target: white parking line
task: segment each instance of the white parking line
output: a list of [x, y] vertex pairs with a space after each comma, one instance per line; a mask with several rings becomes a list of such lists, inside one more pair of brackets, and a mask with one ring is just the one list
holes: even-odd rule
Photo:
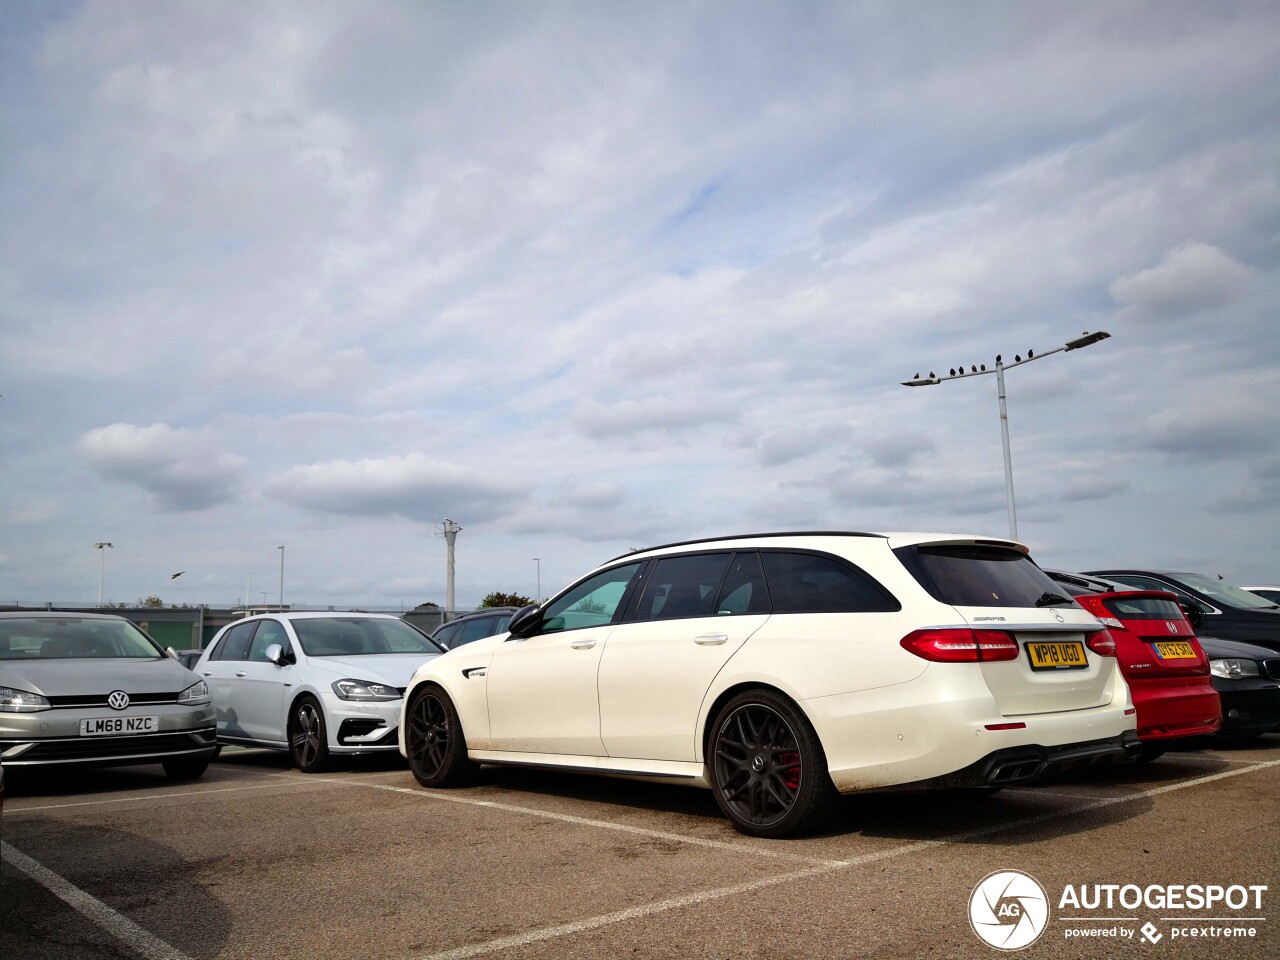
[[6, 843], [0, 841], [0, 852], [5, 862], [26, 874], [84, 916], [104, 929], [148, 960], [190, 960], [187, 956], [82, 890]]
[[[526, 932], [432, 954], [422, 960], [463, 960], [519, 946], [560, 938], [713, 900], [726, 898], [767, 887], [891, 859], [932, 848], [1014, 830], [1048, 821], [1054, 821], [1111, 806], [1160, 795], [1280, 765], [1280, 760], [1260, 763], [1124, 796], [1098, 799], [1064, 810], [1057, 810], [926, 841], [920, 841], [841, 861], [824, 861], [809, 869], [685, 895], [569, 923]], [[617, 827], [602, 821], [591, 821], [501, 804], [471, 801], [475, 805], [562, 819], [613, 829]], [[454, 799], [432, 792], [370, 784], [368, 788], [393, 790], [431, 799]], [[754, 848], [740, 844], [719, 844], [743, 852], [759, 852]], [[716, 842], [686, 837], [686, 841], [710, 846]]]
[[358, 780], [341, 780], [331, 779], [326, 782], [399, 793], [420, 799], [424, 798], [527, 815], [590, 827], [626, 833], [685, 844], [742, 853], [824, 867], [844, 866], [844, 861], [798, 855], [751, 845], [746, 842], [732, 842], [702, 838], [539, 809], [486, 800], [478, 800], [448, 792], [370, 783]]
[[187, 791], [178, 793], [147, 794], [128, 797], [35, 806], [18, 806], [9, 801], [6, 816], [17, 816], [24, 813], [144, 801], [148, 803], [178, 797], [195, 797], [262, 789], [280, 785], [282, 778], [270, 783], [239, 787], [218, 788], [210, 790]]

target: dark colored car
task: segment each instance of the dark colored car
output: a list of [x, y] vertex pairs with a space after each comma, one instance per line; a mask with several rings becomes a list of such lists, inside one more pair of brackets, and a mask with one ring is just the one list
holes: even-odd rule
[[514, 607], [492, 607], [467, 614], [450, 621], [434, 632], [433, 638], [448, 649], [452, 649], [479, 639], [507, 632], [508, 625], [512, 617], [520, 608]]
[[1214, 733], [1222, 724], [1223, 710], [1211, 679], [1209, 660], [1178, 603], [1176, 595], [1168, 591], [1136, 590], [1119, 583], [1089, 576], [1049, 570], [1045, 572], [1081, 605], [1107, 626], [1116, 643], [1116, 653], [1122, 673], [1128, 683], [1137, 712], [1137, 734], [1143, 745], [1142, 760], [1154, 759], [1177, 739]]
[[1280, 728], [1280, 656], [1272, 649], [1240, 642], [1202, 636], [1198, 638], [1210, 661], [1211, 680], [1221, 699], [1223, 720], [1220, 736], [1238, 738], [1254, 737]]
[[1197, 573], [1135, 569], [1087, 570], [1088, 575], [1102, 577], [1143, 590], [1161, 590], [1173, 592], [1189, 610], [1189, 618], [1198, 637], [1209, 636], [1267, 647], [1273, 651], [1280, 651], [1280, 606], [1269, 600], [1214, 578]]

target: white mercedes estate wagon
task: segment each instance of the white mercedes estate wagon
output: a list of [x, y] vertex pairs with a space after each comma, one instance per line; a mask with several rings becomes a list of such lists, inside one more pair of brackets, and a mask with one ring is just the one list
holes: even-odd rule
[[507, 633], [480, 640], [425, 663], [410, 679], [399, 728], [400, 748], [418, 781], [429, 788], [466, 784], [481, 764], [520, 764], [709, 786], [724, 814], [744, 833], [777, 838], [812, 830], [824, 821], [838, 794], [902, 787], [997, 788], [1034, 780], [1050, 770], [1127, 760], [1137, 754], [1134, 710], [1106, 628], [1059, 589], [1014, 541], [938, 534], [789, 533], [745, 536], [671, 544], [617, 557], [545, 603], [516, 613]]

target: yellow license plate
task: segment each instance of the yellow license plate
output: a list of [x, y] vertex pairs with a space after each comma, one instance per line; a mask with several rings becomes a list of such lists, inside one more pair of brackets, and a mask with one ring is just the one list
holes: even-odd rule
[[1163, 641], [1154, 643], [1157, 655], [1162, 659], [1194, 659], [1198, 656], [1189, 642]]
[[1082, 669], [1088, 666], [1084, 644], [1080, 641], [1033, 641], [1026, 644], [1032, 669], [1039, 670]]

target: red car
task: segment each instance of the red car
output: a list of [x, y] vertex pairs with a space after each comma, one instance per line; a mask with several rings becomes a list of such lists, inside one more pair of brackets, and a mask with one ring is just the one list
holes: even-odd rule
[[1137, 590], [1125, 585], [1086, 575], [1046, 571], [1073, 598], [1106, 625], [1114, 638], [1121, 671], [1129, 685], [1137, 712], [1137, 734], [1143, 747], [1139, 762], [1153, 760], [1178, 739], [1217, 732], [1222, 724], [1221, 702], [1211, 683], [1208, 659], [1173, 593], [1155, 590]]

